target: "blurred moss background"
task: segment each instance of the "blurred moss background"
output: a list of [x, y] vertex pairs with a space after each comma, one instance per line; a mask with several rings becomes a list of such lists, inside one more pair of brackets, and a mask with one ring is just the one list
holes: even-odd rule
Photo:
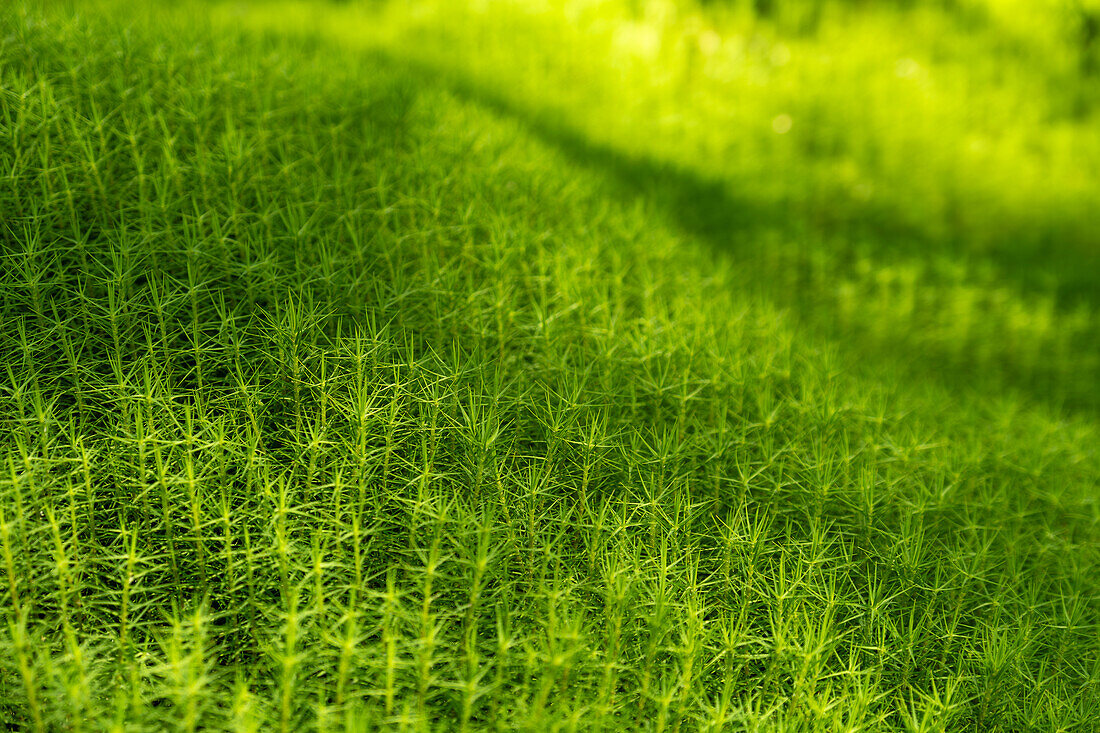
[[643, 204], [680, 230], [737, 263], [747, 289], [760, 290], [829, 338], [841, 338], [870, 364], [903, 361], [915, 376], [995, 393], [1014, 391], [1058, 409], [1094, 411], [1100, 404], [1100, 338], [1096, 324], [1100, 300], [1100, 159], [1099, 3], [1074, 0], [965, 0], [872, 2], [857, 0], [468, 0], [392, 2], [227, 4], [215, 5], [215, 21], [316, 34], [415, 66], [424, 77], [517, 118], [579, 163], [607, 173], [614, 195]]

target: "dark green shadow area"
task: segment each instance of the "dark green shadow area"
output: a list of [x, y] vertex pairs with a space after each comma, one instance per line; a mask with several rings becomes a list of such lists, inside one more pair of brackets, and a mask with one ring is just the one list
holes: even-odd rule
[[[1100, 408], [1100, 333], [1053, 334], [1051, 344], [1015, 343], [997, 324], [1007, 319], [994, 302], [974, 305], [974, 325], [963, 340], [933, 342], [922, 335], [955, 306], [953, 288], [999, 287], [1013, 293], [1022, 303], [1052, 302], [1054, 320], [1085, 309], [1093, 320], [1100, 305], [1100, 247], [1088, 247], [1088, 225], [1071, 217], [1061, 221], [1047, 212], [1016, 212], [1024, 230], [983, 252], [968, 250], [961, 234], [944, 239], [906, 223], [913, 218], [881, 206], [865, 217], [843, 214], [822, 220], [793, 200], [771, 199], [752, 189], [752, 181], [719, 180], [666, 161], [634, 155], [591, 141], [554, 110], [532, 109], [502, 91], [455, 73], [380, 51], [371, 51], [372, 62], [406, 69], [427, 85], [444, 85], [451, 93], [517, 122], [572, 162], [604, 176], [608, 194], [624, 202], [644, 201], [667, 225], [707, 245], [717, 257], [732, 258], [747, 290], [791, 311], [804, 326], [843, 345], [851, 360], [872, 375], [900, 367], [903, 374], [942, 383], [954, 389], [989, 396], [1017, 390], [1032, 402], [1073, 413], [1090, 413]], [[840, 313], [838, 284], [856, 276], [855, 268], [870, 263], [872, 273], [898, 266], [916, 266], [923, 275], [915, 284], [921, 305], [907, 320], [886, 321], [868, 313]], [[941, 274], [961, 271], [986, 273], [980, 281]], [[889, 288], [877, 295], [889, 300]]]

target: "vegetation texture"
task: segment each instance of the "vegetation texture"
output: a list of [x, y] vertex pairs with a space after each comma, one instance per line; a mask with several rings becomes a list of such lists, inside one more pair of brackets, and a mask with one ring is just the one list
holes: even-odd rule
[[1100, 55], [1100, 6], [1057, 0], [945, 0], [938, 2], [620, 0], [82, 3], [18, 0], [0, 9], [0, 727], [29, 731], [594, 730], [698, 731], [1096, 731], [1100, 725]]

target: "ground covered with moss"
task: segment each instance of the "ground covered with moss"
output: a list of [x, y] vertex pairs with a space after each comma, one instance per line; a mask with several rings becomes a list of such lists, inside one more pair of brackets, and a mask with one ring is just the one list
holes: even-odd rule
[[1093, 731], [1100, 722], [1100, 304], [1098, 57], [1087, 5], [1038, 0], [959, 0], [949, 3], [594, 1], [184, 2], [135, 9], [114, 0], [69, 4], [30, 0], [0, 9], [0, 719], [12, 730], [434, 730]]

